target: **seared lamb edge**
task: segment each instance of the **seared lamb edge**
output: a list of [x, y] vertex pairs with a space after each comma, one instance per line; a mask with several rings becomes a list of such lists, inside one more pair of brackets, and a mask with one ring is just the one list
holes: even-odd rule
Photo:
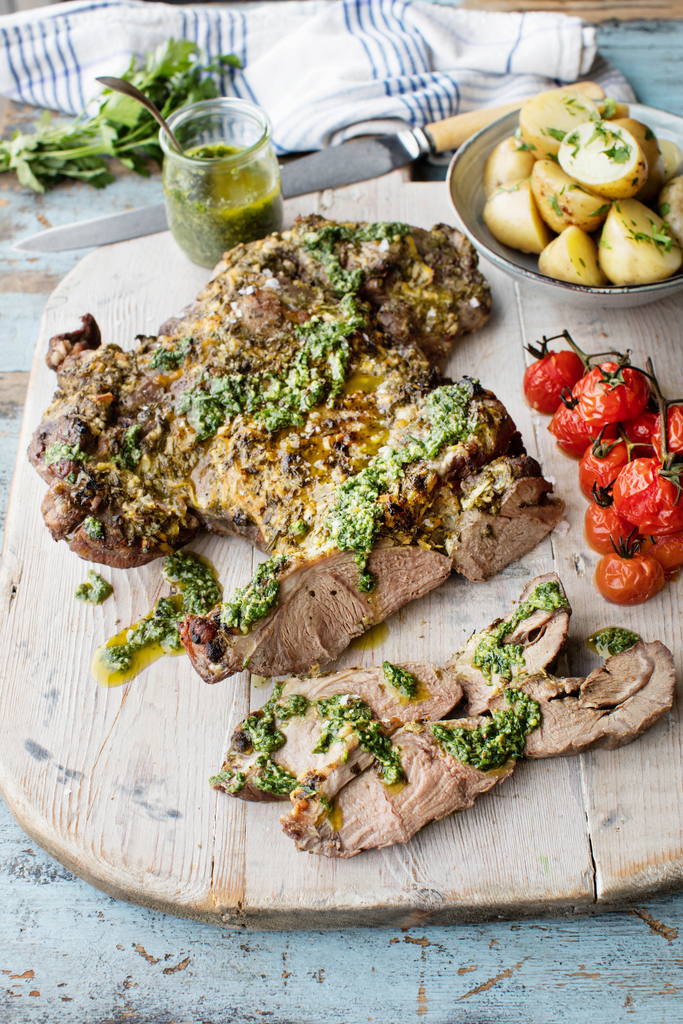
[[[334, 798], [336, 816], [342, 825], [333, 828], [329, 817], [309, 813], [315, 801], [298, 799], [290, 813], [281, 818], [284, 832], [296, 841], [297, 848], [330, 857], [351, 857], [364, 850], [406, 842], [425, 824], [471, 806], [478, 795], [503, 781], [514, 771], [514, 760], [494, 771], [482, 772], [458, 762], [437, 744], [428, 728], [412, 725], [394, 732], [392, 742], [401, 748], [401, 759], [408, 784], [393, 791], [383, 784], [373, 767], [345, 785]], [[610, 749], [629, 744], [672, 708], [675, 684], [673, 654], [659, 641], [648, 643], [640, 642], [628, 651], [613, 656], [586, 678], [556, 679], [545, 675], [527, 680], [520, 688], [540, 702], [542, 725], [527, 738], [524, 755], [530, 758], [568, 756], [598, 747]], [[480, 717], [452, 721], [453, 726], [477, 727]]]

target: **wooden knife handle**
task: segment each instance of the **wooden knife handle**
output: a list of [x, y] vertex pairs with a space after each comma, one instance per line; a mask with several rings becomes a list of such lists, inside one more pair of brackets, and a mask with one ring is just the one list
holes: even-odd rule
[[[498, 107], [481, 109], [458, 115], [427, 125], [425, 131], [431, 140], [437, 153], [457, 148], [478, 131], [505, 114], [521, 108], [525, 100], [518, 100]], [[605, 99], [605, 92], [596, 82], [582, 81], [566, 87], [582, 93], [594, 100]]]

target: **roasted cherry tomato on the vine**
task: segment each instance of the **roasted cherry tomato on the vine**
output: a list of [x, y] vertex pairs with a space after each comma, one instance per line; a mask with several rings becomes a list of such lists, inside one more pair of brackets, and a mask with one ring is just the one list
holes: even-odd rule
[[[580, 458], [584, 453], [589, 444], [591, 444], [596, 431], [587, 424], [578, 413], [576, 409], [569, 409], [562, 403], [558, 408], [547, 429], [555, 436], [559, 448], [567, 454]], [[616, 439], [616, 426], [609, 426], [603, 435], [603, 439]]]
[[637, 458], [621, 470], [613, 488], [614, 509], [619, 515], [638, 527], [639, 532], [644, 535], [667, 535], [683, 531], [683, 494], [673, 481], [661, 475], [662, 464], [655, 458]]
[[584, 373], [584, 367], [580, 358], [572, 351], [549, 352], [528, 366], [524, 374], [523, 385], [525, 398], [534, 409], [542, 413], [554, 414], [561, 402], [560, 395], [565, 388], [571, 390]]
[[603, 362], [579, 380], [572, 391], [573, 397], [579, 400], [576, 409], [594, 431], [604, 425], [635, 418], [645, 409], [650, 397], [650, 388], [648, 380], [640, 371], [631, 367], [620, 367], [616, 362]]
[[620, 540], [626, 540], [633, 532], [633, 525], [618, 515], [612, 506], [603, 507], [592, 501], [585, 512], [585, 532], [589, 545], [596, 551], [602, 554], [610, 554], [614, 552], [612, 540], [617, 547]]
[[660, 453], [653, 451], [653, 435], [659, 420], [658, 414], [650, 409], [646, 409], [633, 419], [622, 422], [621, 426], [629, 441], [639, 446], [633, 450], [633, 457], [646, 457]]
[[[579, 484], [584, 495], [590, 500], [594, 484], [597, 488], [606, 488], [615, 481], [621, 470], [628, 462], [628, 449], [624, 441], [608, 442], [596, 442], [587, 447], [579, 463]], [[598, 453], [605, 451], [604, 456]]]
[[[668, 439], [668, 449], [669, 453], [679, 453], [683, 452], [683, 406], [679, 405], [671, 405], [667, 411]], [[656, 455], [661, 457], [661, 430], [660, 417], [656, 416], [656, 423], [651, 442], [655, 448]]]
[[630, 605], [640, 604], [657, 594], [665, 584], [664, 570], [658, 561], [651, 556], [635, 553], [630, 556], [624, 556], [613, 552], [604, 556], [597, 565], [595, 576], [595, 585], [604, 598], [617, 604]]
[[655, 558], [661, 565], [667, 578], [677, 575], [679, 569], [683, 567], [683, 532], [658, 538], [646, 538], [641, 549], [643, 553]]

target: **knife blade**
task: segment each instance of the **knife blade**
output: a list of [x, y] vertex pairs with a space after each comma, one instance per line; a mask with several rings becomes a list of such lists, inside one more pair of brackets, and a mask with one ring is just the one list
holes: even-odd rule
[[[413, 161], [423, 152], [429, 152], [429, 143], [424, 133], [417, 129], [403, 131], [391, 136], [357, 138], [337, 147], [320, 151], [282, 165], [280, 169], [283, 197], [289, 198], [326, 188], [334, 188], [384, 175]], [[51, 252], [110, 244], [167, 230], [168, 226], [164, 204], [156, 204], [51, 228], [14, 243], [13, 249], [28, 252]]]
[[[381, 176], [412, 162], [421, 155], [457, 148], [472, 135], [505, 114], [521, 107], [522, 99], [498, 107], [481, 109], [458, 115], [427, 125], [425, 129], [407, 128], [394, 135], [355, 138], [341, 145], [328, 148], [287, 163], [280, 167], [283, 196], [289, 198], [328, 188], [335, 188]], [[156, 204], [48, 229], [12, 244], [15, 251], [51, 252], [109, 244], [168, 230], [164, 204]], [[571, 87], [597, 99], [605, 96], [601, 87], [589, 82], [580, 82]]]

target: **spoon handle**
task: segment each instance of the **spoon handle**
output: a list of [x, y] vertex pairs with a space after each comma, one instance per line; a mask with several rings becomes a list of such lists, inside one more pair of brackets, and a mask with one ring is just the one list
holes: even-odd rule
[[99, 83], [112, 90], [128, 96], [136, 100], [149, 111], [166, 133], [177, 152], [182, 155], [183, 150], [175, 135], [158, 109], [138, 88], [125, 80], [115, 77], [103, 76], [96, 79]]

